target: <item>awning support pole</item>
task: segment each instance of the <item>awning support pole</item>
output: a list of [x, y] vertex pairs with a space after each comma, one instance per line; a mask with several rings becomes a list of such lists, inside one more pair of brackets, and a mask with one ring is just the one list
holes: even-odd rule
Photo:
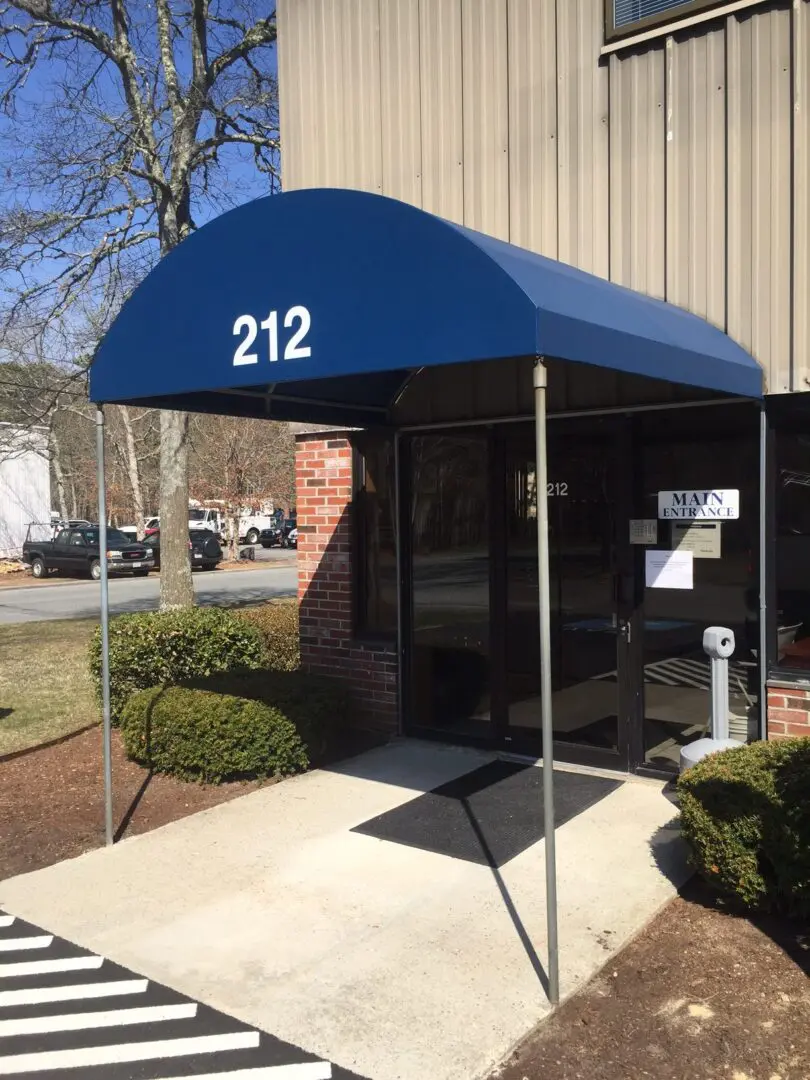
[[109, 649], [109, 623], [107, 541], [107, 517], [105, 479], [105, 448], [104, 444], [105, 426], [103, 406], [98, 406], [96, 413], [96, 436], [99, 536], [100, 589], [101, 603], [102, 697], [103, 719], [103, 750], [105, 841], [108, 846], [114, 843], [112, 781]]
[[551, 692], [552, 683], [550, 621], [550, 577], [549, 568], [546, 406], [547, 371], [542, 358], [537, 357], [533, 375], [535, 406], [537, 533], [539, 606], [543, 793], [548, 954], [548, 996], [552, 1005], [559, 1004], [559, 969], [554, 794], [553, 757], [553, 730]]

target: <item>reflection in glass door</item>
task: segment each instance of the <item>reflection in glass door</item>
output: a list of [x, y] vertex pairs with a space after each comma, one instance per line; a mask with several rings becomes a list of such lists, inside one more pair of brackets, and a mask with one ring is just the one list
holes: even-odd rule
[[485, 432], [469, 434], [434, 434], [414, 437], [410, 442], [410, 542], [412, 587], [411, 726], [471, 738], [491, 740], [490, 599], [490, 564], [489, 435]]
[[[549, 425], [549, 509], [553, 694], [552, 700], [555, 742], [613, 756], [620, 752], [620, 691], [618, 650], [621, 613], [617, 609], [616, 493], [616, 442], [612, 432], [601, 434], [553, 423]], [[506, 571], [506, 681], [508, 705], [507, 742], [517, 749], [540, 752], [540, 696], [535, 452], [532, 428], [511, 431], [507, 442]]]

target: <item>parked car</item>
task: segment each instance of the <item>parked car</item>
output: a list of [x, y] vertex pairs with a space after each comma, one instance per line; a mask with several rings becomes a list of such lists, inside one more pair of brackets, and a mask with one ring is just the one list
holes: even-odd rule
[[160, 523], [160, 518], [156, 516], [146, 520], [145, 524], [144, 533], [145, 538], [159, 531]]
[[[211, 530], [189, 529], [189, 540], [188, 544], [190, 561], [193, 569], [212, 570], [223, 560], [223, 552], [218, 539]], [[144, 544], [153, 552], [155, 568], [160, 568], [160, 533], [158, 529], [145, 539]]]
[[281, 546], [284, 538], [284, 533], [282, 525], [275, 525], [275, 526], [261, 530], [259, 538], [259, 542], [264, 549], [269, 549], [275, 546]]
[[[99, 579], [101, 575], [99, 532], [98, 526], [83, 526], [78, 528], [64, 528], [50, 541], [26, 540], [23, 546], [23, 560], [31, 567], [32, 575], [38, 579], [45, 578], [52, 570]], [[133, 544], [126, 535], [115, 529], [107, 529], [107, 569], [111, 573], [129, 573], [135, 576], [146, 576], [154, 565], [152, 551], [143, 544]]]
[[284, 547], [297, 549], [297, 545], [298, 531], [296, 526], [287, 535], [284, 539], [283, 545]]

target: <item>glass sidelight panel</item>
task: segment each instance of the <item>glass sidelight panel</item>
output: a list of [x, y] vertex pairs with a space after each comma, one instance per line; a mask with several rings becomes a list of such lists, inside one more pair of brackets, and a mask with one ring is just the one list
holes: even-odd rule
[[757, 618], [758, 478], [757, 411], [738, 405], [681, 410], [643, 419], [644, 518], [656, 519], [658, 491], [722, 489], [739, 489], [740, 519], [714, 523], [657, 522], [657, 549], [692, 552], [692, 589], [644, 588], [643, 672], [644, 692], [643, 764], [661, 769], [676, 770], [682, 745], [708, 734], [710, 711], [710, 665], [702, 647], [703, 630], [710, 625], [728, 626], [735, 633], [736, 651], [730, 662], [730, 735], [742, 741], [756, 732], [758, 712], [758, 622]]
[[[571, 425], [549, 424], [549, 472], [548, 491], [551, 593], [552, 697], [555, 741], [610, 752], [619, 750], [617, 650], [618, 624], [615, 589], [615, 555], [614, 442], [611, 438], [573, 430]], [[508, 701], [508, 740], [523, 747], [539, 749], [540, 696], [535, 455], [533, 430], [512, 434], [507, 453], [507, 521], [506, 532], [507, 628], [506, 677]]]
[[413, 437], [410, 446], [411, 476], [410, 536], [412, 579], [411, 723], [418, 728], [429, 728], [468, 736], [490, 738], [491, 732], [490, 597], [490, 569], [489, 440], [486, 433], [474, 434], [435, 434]]

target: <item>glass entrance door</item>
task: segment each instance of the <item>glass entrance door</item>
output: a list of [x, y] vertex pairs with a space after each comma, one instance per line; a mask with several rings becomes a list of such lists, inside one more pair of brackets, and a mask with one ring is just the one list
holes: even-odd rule
[[[631, 553], [622, 549], [616, 520], [623, 501], [618, 488], [620, 442], [617, 428], [592, 422], [587, 428], [568, 422], [551, 422], [548, 434], [548, 485], [551, 601], [552, 703], [555, 739], [561, 756], [619, 767], [626, 765], [627, 751], [623, 662], [627, 652], [631, 612], [622, 587], [622, 570]], [[511, 430], [506, 437], [505, 620], [505, 659], [506, 713], [502, 733], [505, 744], [515, 750], [541, 754], [538, 584], [537, 571], [537, 503], [534, 432], [530, 425]]]

